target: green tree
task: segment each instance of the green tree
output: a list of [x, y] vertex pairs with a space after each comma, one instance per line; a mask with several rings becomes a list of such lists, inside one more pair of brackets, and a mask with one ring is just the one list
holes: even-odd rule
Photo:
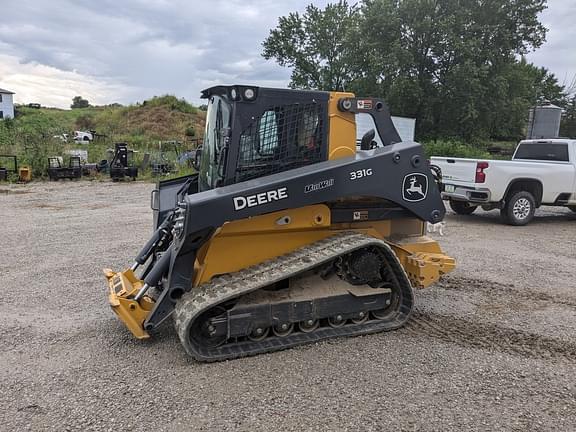
[[86, 108], [90, 106], [88, 100], [84, 99], [80, 96], [75, 96], [72, 101], [71, 107], [72, 109], [79, 108]]
[[559, 106], [565, 106], [567, 102], [563, 86], [559, 84], [555, 76], [545, 68], [537, 67], [527, 62], [523, 59], [504, 65], [498, 76], [489, 81], [487, 86], [489, 98], [484, 101], [483, 111], [485, 115], [483, 120], [486, 125], [489, 136], [500, 139], [521, 138], [525, 136], [528, 112], [531, 107], [548, 101]]
[[[417, 117], [420, 135], [433, 137], [451, 135], [461, 136], [469, 139], [488, 136], [491, 130], [491, 116], [502, 101], [495, 98], [494, 86], [507, 86], [505, 74], [509, 66], [516, 62], [516, 57], [537, 48], [544, 42], [545, 29], [536, 16], [545, 8], [546, 0], [366, 0], [361, 8], [362, 18], [360, 25], [365, 29], [380, 29], [364, 32], [359, 56], [370, 60], [369, 71], [360, 84], [358, 89], [387, 98], [395, 114]], [[383, 32], [390, 37], [382, 37]]]
[[538, 20], [538, 14], [546, 8], [546, 0], [364, 0], [359, 6], [350, 6], [343, 0], [322, 10], [310, 5], [304, 14], [293, 13], [279, 19], [279, 24], [265, 41], [263, 54], [266, 59], [274, 58], [280, 65], [292, 68], [291, 87], [339, 90], [344, 88], [360, 94], [383, 97], [389, 104], [393, 114], [417, 118], [417, 135], [421, 138], [430, 138], [456, 136], [471, 140], [491, 137], [518, 137], [525, 123], [528, 107], [544, 97], [553, 101], [563, 101], [563, 89], [548, 71], [528, 64], [522, 59], [523, 55], [541, 46], [545, 39], [546, 29]]
[[355, 55], [352, 42], [356, 39], [358, 12], [356, 6], [349, 6], [345, 0], [340, 0], [337, 4], [328, 4], [324, 10], [310, 4], [302, 15], [297, 12], [291, 13], [285, 17], [280, 17], [277, 28], [273, 29], [268, 37], [263, 43], [263, 56], [267, 59], [274, 58], [278, 64], [292, 68], [291, 82], [290, 86], [294, 88], [304, 88], [328, 90], [345, 90], [352, 77], [352, 70]]
[[576, 93], [570, 99], [567, 105], [565, 113], [561, 123], [560, 135], [564, 137], [572, 138], [576, 139]]

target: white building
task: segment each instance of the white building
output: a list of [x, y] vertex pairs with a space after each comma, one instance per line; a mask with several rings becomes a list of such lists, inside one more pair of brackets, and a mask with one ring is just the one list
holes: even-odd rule
[[10, 118], [14, 118], [13, 92], [0, 88], [0, 119]]

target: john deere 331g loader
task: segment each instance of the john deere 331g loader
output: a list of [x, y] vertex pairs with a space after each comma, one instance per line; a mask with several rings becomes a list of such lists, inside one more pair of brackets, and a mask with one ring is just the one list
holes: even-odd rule
[[[351, 93], [301, 91], [240, 86], [219, 86], [205, 90], [201, 96], [209, 100], [204, 143], [196, 175], [160, 182], [152, 197], [156, 230], [128, 270], [117, 273], [106, 269], [111, 307], [136, 338], [146, 338], [172, 314], [180, 340], [188, 354], [201, 361], [222, 360], [263, 353], [336, 337], [360, 335], [399, 328], [408, 320], [414, 304], [413, 288], [425, 288], [454, 268], [454, 260], [444, 254], [437, 243], [425, 236], [425, 222], [440, 223], [445, 213], [439, 190], [439, 175], [434, 175], [417, 142], [401, 142], [384, 101], [372, 98], [357, 98]], [[376, 130], [369, 131], [357, 146], [355, 115], [363, 113], [373, 117]], [[374, 132], [378, 133], [384, 145], [375, 149]]]

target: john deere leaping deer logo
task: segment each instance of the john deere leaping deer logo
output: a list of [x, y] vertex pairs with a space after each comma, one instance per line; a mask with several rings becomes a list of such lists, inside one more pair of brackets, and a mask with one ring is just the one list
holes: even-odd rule
[[412, 194], [416, 193], [421, 196], [422, 196], [423, 198], [424, 194], [422, 190], [422, 186], [420, 184], [416, 184], [417, 180], [413, 175], [410, 179], [410, 186], [407, 190], [408, 193]]
[[412, 173], [405, 176], [403, 183], [403, 198], [405, 201], [414, 202], [422, 201], [426, 198], [428, 190], [428, 179], [426, 175], [419, 173]]

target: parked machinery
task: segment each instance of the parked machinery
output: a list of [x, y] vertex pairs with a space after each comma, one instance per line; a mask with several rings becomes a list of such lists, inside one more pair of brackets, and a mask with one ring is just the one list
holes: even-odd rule
[[158, 150], [151, 155], [150, 165], [151, 171], [153, 175], [164, 175], [169, 174], [177, 170], [177, 164], [179, 164], [181, 142], [170, 139], [169, 141], [160, 141], [158, 144]]
[[114, 181], [118, 181], [127, 178], [132, 178], [134, 181], [138, 175], [138, 168], [133, 163], [133, 157], [134, 151], [128, 148], [127, 143], [116, 143], [115, 145], [114, 154], [109, 166], [110, 177]]
[[0, 181], [7, 181], [9, 177], [10, 173], [17, 174], [18, 170], [18, 166], [17, 157], [14, 155], [0, 155]]
[[70, 156], [68, 166], [64, 166], [63, 157], [48, 157], [48, 175], [50, 179], [56, 181], [60, 179], [77, 179], [81, 178], [82, 174], [82, 166], [80, 157], [76, 156]]

